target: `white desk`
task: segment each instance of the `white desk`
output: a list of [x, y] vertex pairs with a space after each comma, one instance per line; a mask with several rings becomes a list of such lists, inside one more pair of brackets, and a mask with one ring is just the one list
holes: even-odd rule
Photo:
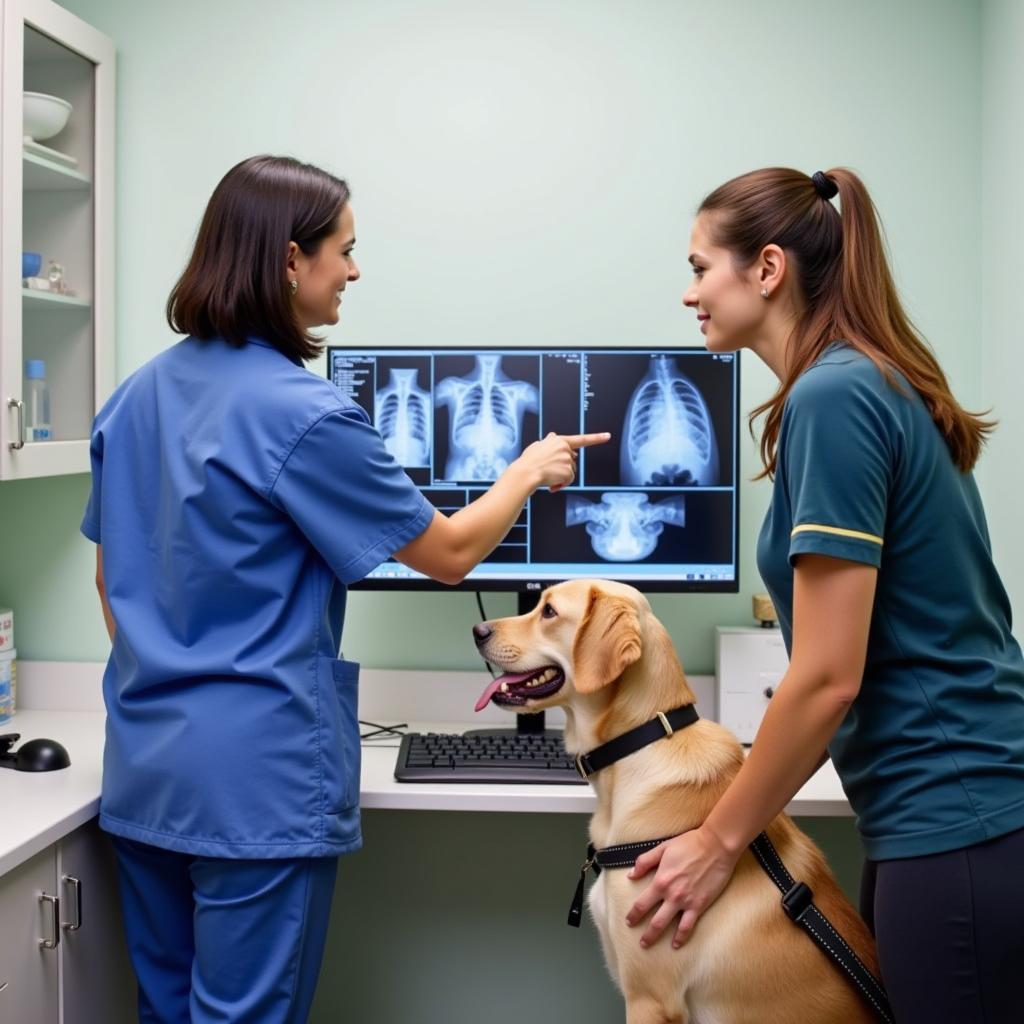
[[[72, 767], [55, 772], [27, 773], [0, 768], [0, 876], [98, 814], [105, 718], [98, 690], [102, 666], [28, 662], [19, 666], [19, 679], [29, 707], [18, 711], [11, 722], [0, 727], [0, 731], [21, 733], [21, 742], [42, 736], [57, 740], [69, 749]], [[393, 739], [364, 742], [360, 802], [367, 809], [567, 813], [590, 814], [596, 805], [590, 787], [565, 785], [512, 785], [397, 783], [393, 776], [398, 741]], [[462, 711], [474, 698], [485, 677], [478, 673], [421, 673], [372, 670], [362, 673], [360, 716], [389, 724], [404, 720], [417, 731], [461, 731], [468, 727], [510, 723], [510, 717], [496, 708], [483, 712], [471, 723], [464, 720], [431, 721], [415, 715], [429, 708]], [[792, 816], [848, 816], [852, 814], [831, 763], [827, 763], [804, 785], [787, 809]], [[402, 706], [409, 717], [398, 718], [387, 711]], [[694, 679], [699, 698], [707, 683]]]
[[[448, 810], [592, 814], [596, 806], [596, 799], [590, 787], [581, 785], [400, 783], [393, 776], [398, 740], [364, 741], [362, 749], [361, 804], [364, 808], [402, 810]], [[831, 762], [827, 762], [804, 786], [786, 809], [792, 816], [848, 816], [852, 813]], [[473, 727], [466, 723], [410, 723], [417, 731], [454, 732]]]

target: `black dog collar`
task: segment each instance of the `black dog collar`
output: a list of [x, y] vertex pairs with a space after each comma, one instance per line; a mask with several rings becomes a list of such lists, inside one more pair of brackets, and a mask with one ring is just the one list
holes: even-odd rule
[[656, 717], [599, 746], [586, 754], [577, 754], [575, 762], [578, 772], [585, 781], [596, 772], [637, 751], [657, 740], [671, 735], [676, 731], [687, 727], [698, 721], [699, 717], [693, 704], [687, 704], [666, 712], [658, 712]]

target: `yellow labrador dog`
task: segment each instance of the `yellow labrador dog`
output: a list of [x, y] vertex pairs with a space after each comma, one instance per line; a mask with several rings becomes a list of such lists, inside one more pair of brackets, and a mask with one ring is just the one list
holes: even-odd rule
[[[600, 935], [609, 970], [626, 999], [628, 1024], [859, 1024], [877, 1020], [839, 971], [780, 907], [780, 891], [747, 850], [722, 894], [702, 915], [690, 940], [678, 951], [664, 938], [648, 949], [640, 948], [639, 933], [626, 926], [626, 913], [651, 879], [630, 880], [624, 870], [604, 870], [590, 891], [589, 908]], [[664, 712], [695, 700], [666, 630], [653, 614], [645, 597], [634, 588], [606, 581], [572, 581], [548, 589], [532, 614], [482, 623], [473, 631], [482, 655], [507, 673], [484, 690], [477, 709], [489, 702], [523, 713], [561, 705], [566, 711], [565, 745], [571, 754], [585, 753]], [[616, 762], [591, 777], [599, 805], [590, 822], [591, 842], [597, 848], [676, 835], [699, 826], [743, 763], [742, 747], [732, 734], [716, 723], [703, 719]], [[766, 830], [791, 875], [811, 887], [816, 904], [876, 977], [877, 962], [871, 934], [841, 891], [818, 848], [782, 814]]]

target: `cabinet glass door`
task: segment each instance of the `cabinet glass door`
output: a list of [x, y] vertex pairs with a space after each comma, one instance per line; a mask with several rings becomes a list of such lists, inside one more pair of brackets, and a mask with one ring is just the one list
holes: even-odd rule
[[[3, 121], [2, 357], [0, 363], [4, 402], [3, 479], [88, 471], [88, 442], [93, 416], [112, 386], [113, 349], [112, 310], [113, 50], [108, 40], [49, 0], [5, 0], [4, 34]], [[44, 387], [48, 395], [48, 416], [40, 400]]]

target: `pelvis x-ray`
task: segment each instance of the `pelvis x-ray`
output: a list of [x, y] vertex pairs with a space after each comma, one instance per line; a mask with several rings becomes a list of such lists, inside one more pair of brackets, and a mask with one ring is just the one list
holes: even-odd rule
[[714, 485], [718, 483], [719, 464], [717, 444], [706, 403], [691, 381], [681, 373], [672, 356], [656, 355], [651, 358], [648, 371], [635, 390], [626, 412], [620, 456], [621, 482], [627, 486]]
[[438, 406], [447, 405], [449, 412], [449, 441], [445, 472], [446, 480], [495, 480], [524, 448], [522, 432], [523, 417], [526, 412], [537, 413], [539, 405], [538, 388], [530, 382], [509, 379], [501, 368], [501, 355], [486, 354], [475, 357], [475, 371], [464, 377], [446, 377], [436, 385], [435, 396]]
[[566, 512], [566, 526], [585, 524], [594, 550], [601, 557], [610, 561], [630, 562], [641, 560], [652, 553], [666, 524], [685, 527], [685, 496], [674, 496], [651, 504], [645, 492], [603, 492], [599, 503], [574, 494], [567, 497]]
[[419, 387], [417, 381], [417, 369], [391, 368], [387, 386], [377, 391], [375, 397], [376, 425], [384, 440], [386, 449], [400, 465], [408, 467], [429, 466], [432, 434], [432, 421], [429, 392]]

